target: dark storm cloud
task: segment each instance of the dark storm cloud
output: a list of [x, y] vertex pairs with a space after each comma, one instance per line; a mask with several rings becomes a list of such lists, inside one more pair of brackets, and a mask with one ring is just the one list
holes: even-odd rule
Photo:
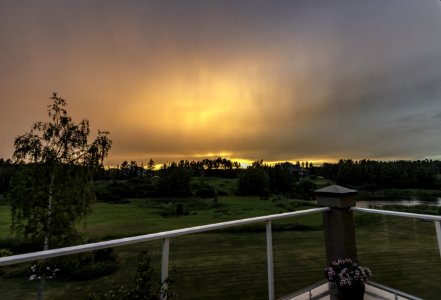
[[74, 119], [89, 118], [94, 128], [111, 130], [114, 141], [111, 163], [133, 158], [147, 160], [151, 155], [159, 160], [179, 156], [184, 158], [206, 153], [230, 153], [232, 157], [273, 160], [298, 159], [379, 158], [386, 159], [435, 157], [441, 155], [441, 4], [437, 1], [394, 0], [348, 1], [306, 1], [78, 1], [0, 2], [0, 123], [2, 130], [0, 138], [0, 157], [10, 157], [14, 137], [29, 129], [32, 122], [44, 119], [48, 95], [55, 90], [67, 99]]

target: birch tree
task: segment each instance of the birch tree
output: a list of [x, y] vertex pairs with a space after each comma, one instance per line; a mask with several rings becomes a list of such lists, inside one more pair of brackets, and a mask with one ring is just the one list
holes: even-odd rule
[[47, 109], [49, 118], [49, 122], [35, 122], [30, 131], [16, 138], [14, 143], [15, 149], [13, 156], [16, 162], [22, 166], [19, 175], [13, 178], [10, 195], [12, 210], [12, 230], [17, 234], [23, 236], [41, 244], [44, 251], [51, 248], [69, 245], [78, 241], [79, 236], [75, 225], [86, 216], [95, 197], [91, 189], [92, 178], [94, 170], [103, 166], [103, 160], [107, 156], [112, 144], [106, 131], [98, 131], [97, 136], [91, 143], [87, 142], [90, 132], [88, 119], [75, 123], [68, 115], [66, 109], [66, 101], [54, 92], [51, 98], [52, 102]]

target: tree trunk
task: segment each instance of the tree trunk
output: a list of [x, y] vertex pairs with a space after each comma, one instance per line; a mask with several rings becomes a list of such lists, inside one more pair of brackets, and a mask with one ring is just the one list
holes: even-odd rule
[[[47, 229], [45, 233], [44, 245], [43, 250], [45, 251], [49, 250], [49, 231], [51, 223], [52, 206], [53, 196], [54, 184], [55, 170], [54, 170], [51, 175], [48, 197], [48, 209], [47, 216], [48, 214], [47, 225]], [[43, 300], [44, 298], [45, 275], [45, 270], [43, 268], [43, 274], [41, 274], [41, 277], [38, 289], [37, 299], [39, 300]]]

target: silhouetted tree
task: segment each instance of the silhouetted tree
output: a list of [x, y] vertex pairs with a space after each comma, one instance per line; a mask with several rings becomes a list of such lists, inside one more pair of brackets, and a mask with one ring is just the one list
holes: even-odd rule
[[[29, 237], [35, 241], [43, 244], [43, 250], [48, 250], [50, 246], [62, 246], [77, 240], [78, 236], [75, 224], [89, 212], [91, 203], [96, 195], [91, 191], [92, 171], [103, 167], [103, 161], [111, 147], [111, 140], [107, 138], [108, 132], [99, 131], [96, 139], [90, 144], [88, 143], [89, 129], [89, 121], [83, 120], [76, 125], [67, 114], [65, 101], [54, 92], [51, 98], [52, 102], [48, 107], [49, 122], [38, 122], [33, 125], [30, 131], [16, 138], [14, 142], [15, 150], [13, 156], [17, 162], [23, 164], [20, 173], [13, 178], [10, 196], [12, 215], [12, 229], [16, 234]], [[44, 284], [44, 276], [42, 276], [39, 289], [38, 298], [42, 299]]]
[[158, 183], [158, 196], [165, 196], [184, 197], [191, 196], [191, 184], [190, 186], [191, 178], [191, 170], [187, 168], [178, 166], [172, 163], [172, 165], [165, 169], [161, 170], [161, 177]]
[[150, 176], [152, 176], [155, 168], [155, 161], [154, 163], [153, 159], [150, 159], [148, 163], [147, 168], [148, 171]]
[[11, 161], [8, 159], [9, 160], [0, 159], [0, 195], [4, 194], [8, 191], [10, 186], [10, 182], [17, 169], [15, 165], [13, 165]]
[[245, 195], [254, 195], [267, 196], [270, 191], [270, 184], [269, 177], [267, 173], [263, 167], [255, 167], [251, 166], [241, 172], [238, 179], [238, 189], [240, 194]]
[[366, 160], [357, 161], [347, 160], [341, 160], [336, 164], [326, 163], [321, 167], [319, 171], [321, 175], [329, 179], [336, 180], [337, 184], [343, 185], [355, 188], [364, 189], [372, 189], [373, 187], [382, 188], [412, 188], [435, 189], [440, 187], [439, 174], [440, 176], [440, 170], [436, 162], [427, 160], [421, 161], [387, 161], [389, 162]]
[[287, 194], [291, 194], [293, 187], [293, 185], [296, 179], [292, 173], [288, 169], [283, 166], [285, 165], [280, 163], [268, 168], [268, 172], [270, 180], [270, 187], [272, 192], [276, 193]]
[[111, 147], [111, 140], [107, 137], [108, 132], [98, 131], [98, 136], [92, 143], [88, 144], [89, 128], [89, 121], [83, 120], [77, 124], [67, 115], [65, 100], [54, 93], [51, 98], [52, 102], [48, 107], [49, 122], [36, 122], [30, 131], [16, 138], [14, 143], [15, 149], [13, 156], [17, 162], [21, 164], [21, 172], [14, 178], [10, 195], [12, 207], [12, 228], [17, 233], [31, 238], [44, 244], [44, 250], [48, 249], [50, 245], [65, 246], [76, 234], [75, 222], [86, 215], [94, 198], [94, 194], [90, 189], [91, 177], [95, 168], [103, 166], [103, 161]]

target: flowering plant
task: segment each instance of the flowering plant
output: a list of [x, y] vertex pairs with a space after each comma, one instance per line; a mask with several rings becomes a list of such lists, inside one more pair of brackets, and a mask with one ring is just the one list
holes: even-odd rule
[[324, 273], [326, 279], [331, 282], [334, 282], [341, 287], [346, 286], [350, 286], [355, 283], [363, 283], [372, 278], [372, 274], [369, 268], [361, 266], [351, 260], [351, 259], [348, 258], [344, 259], [338, 259], [333, 261], [329, 266], [325, 268]]
[[56, 277], [57, 272], [61, 270], [54, 265], [53, 266], [48, 264], [43, 263], [39, 263], [34, 265], [30, 266], [31, 272], [31, 276], [30, 274], [29, 280], [33, 281], [31, 280], [41, 279], [43, 275], [46, 279], [51, 279], [55, 277]]

